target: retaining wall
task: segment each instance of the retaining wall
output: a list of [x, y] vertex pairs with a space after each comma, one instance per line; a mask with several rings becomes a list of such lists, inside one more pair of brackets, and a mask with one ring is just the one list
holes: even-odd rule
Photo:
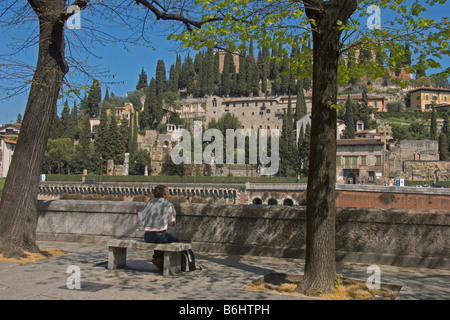
[[[336, 256], [337, 260], [384, 264], [450, 269], [450, 253], [448, 240], [450, 233], [450, 212], [433, 210], [377, 209], [355, 208], [337, 208], [336, 219]], [[177, 216], [177, 225], [170, 230], [183, 241], [192, 242], [195, 251], [297, 258], [304, 258], [306, 234], [306, 207], [292, 206], [215, 205], [207, 204], [176, 204]], [[37, 231], [38, 239], [43, 240], [90, 242], [102, 242], [111, 238], [122, 237], [141, 238], [144, 230], [139, 226], [136, 217], [137, 211], [145, 204], [134, 202], [58, 200], [56, 201], [38, 201], [39, 217]]]

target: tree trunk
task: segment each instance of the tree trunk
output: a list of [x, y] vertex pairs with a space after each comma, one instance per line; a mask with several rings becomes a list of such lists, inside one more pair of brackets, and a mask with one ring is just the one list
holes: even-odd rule
[[62, 80], [68, 69], [67, 65], [64, 59], [64, 21], [60, 20], [65, 4], [65, 0], [45, 0], [39, 2], [39, 6], [33, 1], [29, 1], [39, 18], [40, 30], [38, 60], [30, 91], [18, 141], [5, 183], [0, 208], [0, 252], [9, 257], [19, 257], [24, 256], [24, 251], [35, 252], [39, 251], [36, 241], [37, 209], [37, 201], [39, 181], [45, 150]]
[[298, 290], [308, 294], [316, 294], [320, 292], [328, 292], [332, 290], [336, 276], [335, 257], [335, 194], [336, 172], [336, 109], [332, 106], [337, 103], [337, 75], [340, 50], [340, 42], [341, 30], [339, 32], [338, 19], [345, 24], [350, 16], [356, 10], [357, 0], [311, 1], [304, 0], [307, 17], [315, 20], [313, 35], [313, 87], [311, 133], [309, 172], [307, 194], [307, 230], [305, 272], [304, 279]]

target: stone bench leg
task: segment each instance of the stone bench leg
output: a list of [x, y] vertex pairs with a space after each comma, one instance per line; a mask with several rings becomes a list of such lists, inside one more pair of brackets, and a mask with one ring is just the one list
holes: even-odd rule
[[114, 247], [109, 247], [108, 260], [108, 269], [111, 270], [122, 268], [126, 268], [126, 254], [127, 250], [126, 248]]
[[[170, 275], [174, 275], [180, 272], [181, 270], [181, 252], [175, 252], [163, 251], [163, 275], [166, 276]], [[159, 253], [162, 251], [155, 251], [155, 253]]]

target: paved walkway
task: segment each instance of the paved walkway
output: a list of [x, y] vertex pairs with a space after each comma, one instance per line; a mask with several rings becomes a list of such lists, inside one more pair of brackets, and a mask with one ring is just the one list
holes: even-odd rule
[[[127, 270], [107, 271], [107, 260], [108, 252], [106, 246], [75, 243], [49, 242], [39, 242], [40, 248], [56, 248], [66, 250], [67, 254], [27, 264], [22, 264], [0, 261], [0, 299], [33, 300], [53, 299], [60, 300], [122, 300], [137, 299], [174, 300], [188, 299], [207, 300], [304, 300], [309, 298], [247, 290], [244, 287], [262, 276], [271, 272], [278, 272], [290, 274], [303, 274], [304, 260], [196, 253], [197, 262], [204, 270], [186, 273], [164, 278], [150, 262], [151, 256], [142, 256], [142, 252], [129, 251]], [[450, 299], [450, 270], [443, 270], [416, 268], [406, 268], [381, 265], [381, 282], [403, 286], [397, 299], [404, 300]], [[366, 281], [369, 276], [366, 272], [368, 265], [357, 263], [338, 263], [336, 272], [348, 278], [354, 278]], [[66, 283], [75, 284], [69, 278], [73, 273], [67, 273], [69, 266], [76, 266], [80, 272], [81, 289], [69, 289]]]

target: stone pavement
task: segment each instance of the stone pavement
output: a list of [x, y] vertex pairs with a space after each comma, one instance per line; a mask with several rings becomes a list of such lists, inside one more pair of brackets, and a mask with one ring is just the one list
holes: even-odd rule
[[[106, 245], [39, 241], [40, 249], [55, 248], [66, 250], [67, 254], [27, 264], [0, 262], [0, 300], [148, 300], [182, 300], [186, 299], [207, 300], [312, 300], [310, 298], [248, 290], [243, 288], [253, 281], [271, 272], [278, 272], [290, 274], [303, 274], [304, 260], [202, 253], [196, 253], [196, 263], [202, 266], [202, 270], [180, 274], [164, 278], [151, 263], [151, 255], [144, 256], [142, 251], [129, 251], [126, 270], [108, 271], [107, 266], [108, 251]], [[442, 270], [418, 268], [408, 268], [380, 265], [382, 283], [392, 284], [403, 286], [397, 299], [402, 300], [450, 300], [450, 270]], [[353, 278], [366, 281], [370, 274], [366, 273], [368, 264], [354, 263], [337, 263], [337, 272], [347, 278]], [[67, 283], [73, 286], [71, 265], [80, 271], [81, 289], [69, 289]]]

